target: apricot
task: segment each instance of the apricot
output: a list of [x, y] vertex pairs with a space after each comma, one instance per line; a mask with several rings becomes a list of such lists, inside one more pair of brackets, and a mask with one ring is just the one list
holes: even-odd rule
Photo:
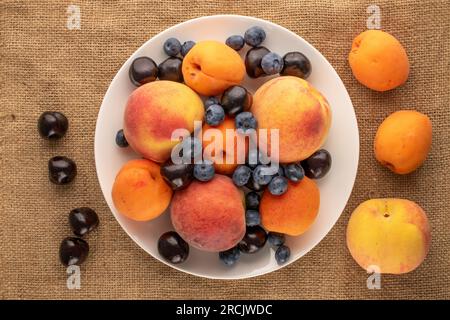
[[144, 85], [136, 89], [130, 96], [127, 103], [124, 116], [124, 133], [127, 140], [131, 147], [145, 158], [158, 162], [163, 162], [169, 158], [172, 148], [179, 142], [171, 139], [173, 131], [177, 129], [185, 129], [190, 132], [194, 132], [194, 121], [203, 121], [204, 109], [203, 104], [199, 96], [187, 86], [183, 84], [171, 81], [156, 81]]
[[[219, 159], [222, 161], [214, 161], [215, 172], [223, 174], [232, 174], [238, 165], [244, 163], [248, 150], [248, 139], [236, 132], [235, 123], [234, 119], [227, 116], [220, 126], [212, 127], [205, 123], [202, 129], [203, 135], [202, 141], [204, 150], [205, 152], [206, 148], [211, 148], [211, 154], [215, 159]], [[234, 147], [232, 155], [227, 152], [227, 143]], [[238, 151], [243, 150], [246, 153], [239, 157]], [[220, 135], [223, 141], [218, 140], [216, 144], [216, 138], [218, 139]], [[210, 134], [206, 132], [210, 130], [216, 130]], [[227, 130], [231, 131], [232, 135], [227, 134]], [[233, 137], [233, 142], [228, 140]], [[238, 161], [242, 159], [242, 162]], [[243, 149], [241, 149], [241, 145]]]
[[191, 245], [201, 250], [215, 252], [227, 250], [235, 246], [243, 237], [245, 233], [245, 217], [243, 197], [243, 193], [235, 186], [230, 178], [225, 176], [216, 174], [214, 178], [207, 182], [194, 181], [185, 189], [176, 192], [173, 198], [171, 209], [171, 218], [173, 226], [183, 239]]
[[385, 166], [395, 173], [402, 174], [407, 174], [415, 170], [423, 164], [430, 150], [432, 141], [432, 125], [430, 119], [425, 115], [419, 112], [410, 110], [403, 110], [395, 112], [390, 115], [382, 122], [377, 131], [374, 142], [374, 151], [376, 159], [384, 166]]
[[129, 218], [138, 221], [146, 221], [154, 219], [163, 213], [169, 205], [172, 195], [172, 190], [163, 179], [160, 173], [160, 166], [154, 162], [144, 159], [138, 159], [127, 162], [118, 173], [115, 179], [112, 190], [112, 197], [114, 205], [119, 212]]
[[349, 64], [356, 79], [365, 86], [376, 91], [385, 91], [393, 89], [405, 83], [409, 74], [409, 64], [408, 57], [404, 48], [396, 38], [388, 33], [380, 30], [368, 30], [358, 35], [353, 41], [351, 50], [349, 54]]
[[[327, 136], [331, 123], [331, 111], [328, 102], [322, 94], [306, 81], [300, 78], [289, 76], [282, 76], [271, 80], [267, 82], [258, 89], [255, 94], [251, 110], [256, 118], [258, 123], [259, 137], [262, 137], [261, 129], [267, 129], [267, 153], [274, 159], [282, 163], [297, 162], [307, 158], [322, 146]], [[271, 154], [271, 141], [270, 136], [273, 129], [279, 129], [279, 154]], [[260, 148], [264, 149], [260, 142]]]
[[182, 70], [185, 83], [194, 90], [200, 94], [207, 96], [211, 96], [218, 95], [231, 86], [239, 84], [243, 80], [245, 73], [245, 66], [243, 61], [237, 52], [223, 43], [216, 41], [200, 41], [193, 47], [183, 59]]
[[270, 231], [282, 233], [294, 236], [300, 235], [307, 231], [316, 219], [319, 210], [320, 200], [320, 192], [315, 182], [305, 176], [301, 181], [296, 183], [289, 181], [287, 191], [283, 195], [277, 196], [273, 195], [266, 189], [261, 197], [260, 208], [261, 220], [264, 228]]
[[431, 238], [430, 228], [426, 214], [420, 206], [412, 201], [401, 199], [374, 199], [363, 202], [355, 209], [350, 218], [347, 228], [347, 246], [352, 256], [361, 267], [367, 270], [374, 266], [378, 267], [380, 273], [399, 274], [410, 272], [419, 266], [425, 258], [429, 249]]

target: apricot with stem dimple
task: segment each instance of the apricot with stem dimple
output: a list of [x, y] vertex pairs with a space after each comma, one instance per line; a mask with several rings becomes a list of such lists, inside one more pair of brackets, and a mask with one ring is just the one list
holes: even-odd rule
[[369, 88], [376, 91], [385, 91], [393, 89], [405, 83], [409, 74], [409, 64], [408, 57], [405, 50], [399, 41], [393, 36], [386, 32], [379, 30], [368, 30], [358, 35], [353, 41], [351, 50], [349, 54], [348, 60], [354, 76], [360, 83]]
[[245, 67], [241, 58], [237, 52], [225, 44], [217, 41], [200, 41], [188, 52], [183, 61], [182, 70], [185, 83], [191, 88], [200, 94], [207, 96], [214, 96], [219, 94], [231, 86], [239, 84], [243, 80], [245, 73]]

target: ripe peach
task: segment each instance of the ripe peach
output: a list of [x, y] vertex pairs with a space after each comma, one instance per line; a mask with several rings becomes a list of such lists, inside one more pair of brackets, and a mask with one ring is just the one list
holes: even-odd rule
[[347, 228], [347, 246], [352, 256], [361, 267], [367, 270], [369, 266], [377, 266], [381, 273], [400, 274], [410, 272], [419, 266], [425, 258], [429, 249], [431, 237], [427, 216], [421, 207], [412, 201], [401, 199], [373, 199], [364, 202], [355, 209], [350, 218]]
[[417, 169], [425, 160], [431, 147], [432, 139], [432, 125], [430, 119], [425, 115], [417, 111], [405, 110], [392, 113], [384, 120], [379, 127], [376, 134], [374, 144], [374, 150], [376, 159], [383, 165], [387, 167], [392, 171], [399, 174], [407, 174]]
[[349, 64], [356, 79], [362, 84], [371, 89], [378, 91], [385, 91], [390, 90], [399, 86], [406, 82], [409, 74], [409, 61], [405, 50], [398, 40], [388, 33], [378, 30], [368, 30], [358, 35], [353, 41], [351, 51], [349, 55]]
[[112, 194], [112, 198], [115, 206], [118, 211], [129, 218], [138, 221], [146, 221], [151, 220], [157, 217], [165, 211], [169, 204], [172, 196], [172, 190], [163, 179], [160, 173], [160, 166], [152, 161], [144, 159], [136, 159], [128, 162], [123, 166], [117, 175], [113, 185]]
[[254, 96], [253, 104], [251, 110], [257, 119], [259, 130], [263, 129], [267, 129], [268, 134], [267, 141], [268, 152], [273, 158], [277, 159], [277, 155], [270, 154], [271, 141], [270, 140], [270, 133], [272, 129], [279, 129], [279, 161], [283, 163], [296, 162], [307, 158], [317, 150], [324, 142], [328, 133], [331, 122], [331, 111], [327, 101], [323, 95], [303, 79], [291, 76], [282, 76], [268, 81], [257, 90]]
[[194, 90], [202, 95], [211, 96], [218, 95], [231, 86], [239, 84], [243, 80], [245, 73], [245, 66], [242, 59], [237, 52], [223, 43], [216, 41], [201, 41], [194, 46], [183, 59], [182, 70], [185, 83]]
[[173, 198], [171, 209], [171, 219], [174, 227], [181, 237], [191, 245], [202, 250], [215, 252], [227, 250], [235, 246], [243, 237], [245, 233], [245, 217], [243, 199], [243, 194], [233, 183], [231, 179], [222, 175], [216, 175], [213, 179], [207, 182], [194, 181], [185, 189], [176, 192]]
[[194, 130], [194, 121], [203, 121], [204, 109], [203, 104], [199, 96], [186, 85], [171, 81], [156, 81], [144, 85], [136, 89], [130, 96], [128, 100], [124, 116], [124, 133], [128, 142], [132, 148], [146, 158], [158, 162], [163, 162], [169, 158], [173, 147], [177, 144], [177, 141], [172, 141], [171, 137], [174, 130], [183, 128], [191, 132]]
[[[232, 174], [240, 162], [238, 155], [238, 146], [244, 146], [245, 154], [241, 155], [244, 163], [248, 148], [248, 139], [236, 132], [235, 123], [234, 118], [226, 117], [223, 123], [216, 127], [212, 127], [205, 123], [202, 129], [203, 133], [203, 148], [211, 148], [211, 155], [220, 159], [222, 163], [214, 162], [215, 172], [223, 174]], [[219, 148], [217, 148], [215, 143], [216, 135], [207, 133], [208, 130], [215, 130], [213, 129], [220, 130], [216, 132], [222, 137], [222, 143], [218, 143]], [[234, 146], [234, 153], [229, 155], [226, 151], [227, 147], [227, 142]], [[231, 143], [227, 137], [227, 130], [233, 130], [234, 134], [232, 135], [234, 139]], [[232, 137], [229, 134], [228, 137]]]
[[263, 194], [260, 204], [260, 213], [263, 226], [269, 231], [277, 232], [295, 236], [302, 234], [308, 230], [317, 217], [320, 203], [320, 195], [318, 187], [314, 181], [305, 176], [300, 182], [296, 183], [289, 181], [287, 192], [280, 196], [273, 195], [266, 189]]

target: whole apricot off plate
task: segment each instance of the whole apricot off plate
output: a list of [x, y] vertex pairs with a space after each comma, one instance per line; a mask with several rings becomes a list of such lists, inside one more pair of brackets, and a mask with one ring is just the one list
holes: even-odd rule
[[[127, 60], [112, 81], [102, 103], [98, 116], [95, 137], [95, 158], [97, 173], [104, 197], [114, 216], [125, 231], [139, 246], [155, 258], [181, 271], [203, 277], [219, 279], [241, 279], [269, 273], [297, 260], [317, 245], [331, 229], [344, 209], [352, 190], [357, 170], [359, 154], [359, 134], [354, 109], [344, 85], [334, 69], [316, 49], [298, 35], [282, 27], [270, 22], [250, 17], [230, 15], [219, 15], [193, 19], [167, 29], [146, 42]], [[145, 222], [132, 220], [119, 213], [114, 205], [111, 193], [116, 175], [127, 161], [142, 158], [130, 148], [117, 148], [114, 139], [117, 131], [124, 128], [124, 112], [129, 96], [136, 88], [129, 80], [129, 68], [132, 61], [139, 56], [147, 56], [160, 63], [167, 58], [162, 49], [165, 40], [172, 37], [177, 38], [182, 42], [192, 40], [197, 42], [205, 40], [224, 42], [231, 35], [238, 34], [243, 35], [245, 30], [253, 26], [261, 26], [267, 35], [263, 45], [272, 51], [283, 55], [288, 52], [299, 51], [306, 55], [311, 62], [312, 72], [308, 79], [309, 83], [324, 95], [330, 106], [332, 119], [323, 147], [329, 151], [333, 158], [333, 163], [330, 171], [324, 178], [316, 180], [320, 195], [320, 207], [316, 219], [310, 228], [299, 236], [288, 236], [286, 242], [291, 250], [290, 260], [282, 266], [278, 265], [274, 258], [273, 249], [267, 245], [257, 253], [250, 255], [242, 255], [238, 263], [231, 268], [224, 265], [219, 259], [216, 252], [206, 252], [191, 246], [188, 259], [181, 264], [173, 265], [162, 259], [157, 250], [158, 239], [164, 232], [174, 230], [170, 218], [169, 208], [153, 220]], [[239, 82], [243, 70], [236, 70], [234, 74], [228, 75], [211, 87], [199, 87], [197, 91], [210, 92], [220, 90], [221, 84]], [[250, 79], [245, 73], [242, 85], [254, 94], [257, 89], [276, 76]], [[166, 207], [170, 192], [163, 189], [154, 191], [151, 201], [161, 201], [160, 207]], [[146, 171], [152, 174], [152, 166], [145, 163], [141, 168], [130, 169], [133, 174], [145, 176]], [[159, 205], [151, 204], [156, 211], [144, 212], [142, 219], [155, 216]], [[188, 114], [194, 119], [203, 116], [197, 109]], [[243, 58], [247, 50], [245, 48], [237, 53]], [[138, 210], [140, 205], [146, 205], [143, 201], [134, 203]], [[136, 209], [123, 202], [124, 208]], [[266, 201], [265, 206], [270, 207], [272, 201]], [[291, 234], [297, 234], [299, 230], [290, 230]], [[168, 142], [160, 148], [171, 147]], [[266, 122], [271, 123], [271, 118], [264, 118]], [[157, 174], [153, 173], [155, 180], [160, 178]], [[130, 127], [124, 131], [137, 129]], [[320, 263], [328, 263], [325, 258]], [[223, 173], [228, 169], [223, 166]], [[121, 190], [115, 190], [120, 194]]]

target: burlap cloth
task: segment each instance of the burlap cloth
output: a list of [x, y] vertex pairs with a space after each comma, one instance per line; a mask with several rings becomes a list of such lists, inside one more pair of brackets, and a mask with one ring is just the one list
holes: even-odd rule
[[[68, 1], [2, 1], [0, 6], [1, 76], [0, 106], [1, 194], [0, 223], [0, 298], [225, 298], [276, 298], [282, 299], [305, 298], [450, 298], [450, 200], [449, 139], [450, 111], [450, 1], [309, 1], [305, 0], [213, 1], [88, 1], [75, 0], [71, 2], [81, 7], [81, 30], [68, 30], [66, 26]], [[145, 41], [167, 27], [191, 18], [222, 13], [250, 15], [267, 19], [293, 30], [319, 49], [336, 69], [348, 89], [358, 116], [361, 146], [359, 171], [353, 193], [345, 211], [335, 226], [322, 242], [302, 259], [275, 273], [243, 281], [213, 281], [184, 274], [162, 264], [141, 250], [123, 231], [110, 212], [104, 200], [96, 177], [93, 148], [95, 123], [100, 104], [110, 82], [124, 61]], [[345, 230], [351, 211], [362, 201], [374, 197], [402, 197], [416, 201], [427, 211], [432, 227], [433, 238], [430, 253], [419, 269], [402, 276], [383, 276], [381, 290], [368, 290], [366, 286], [367, 275], [352, 259], [345, 245]], [[411, 74], [406, 85], [391, 92], [377, 93], [362, 87], [352, 76], [346, 60], [352, 39], [366, 28], [367, 8], [371, 4], [380, 5], [382, 29], [394, 34], [405, 46], [411, 62]], [[380, 121], [391, 112], [403, 108], [416, 109], [429, 115], [433, 123], [433, 148], [425, 165], [415, 173], [405, 176], [397, 176], [377, 165], [372, 152], [373, 137]], [[69, 290], [66, 286], [67, 275], [58, 260], [58, 247], [62, 238], [70, 234], [67, 219], [68, 212], [76, 206], [89, 206], [96, 209], [101, 219], [101, 227], [88, 237], [92, 255], [82, 267], [81, 290]], [[66, 138], [51, 144], [37, 136], [36, 123], [39, 114], [46, 110], [60, 110], [70, 119], [70, 128]], [[52, 185], [47, 178], [47, 159], [59, 154], [75, 158], [80, 171], [74, 184], [64, 187]]]

